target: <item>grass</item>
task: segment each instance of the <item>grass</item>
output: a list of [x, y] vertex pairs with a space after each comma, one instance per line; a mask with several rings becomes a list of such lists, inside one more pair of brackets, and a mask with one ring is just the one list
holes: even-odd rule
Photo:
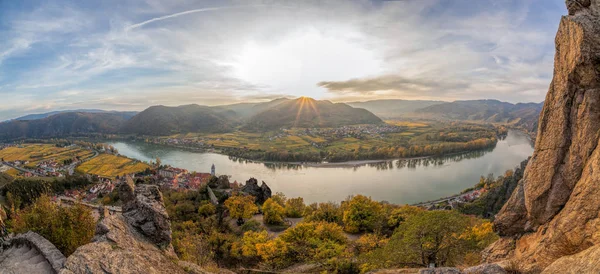
[[78, 172], [96, 175], [104, 177], [113, 178], [127, 174], [135, 173], [143, 171], [151, 167], [143, 162], [121, 156], [117, 156], [109, 154], [102, 154], [82, 164], [77, 169]]

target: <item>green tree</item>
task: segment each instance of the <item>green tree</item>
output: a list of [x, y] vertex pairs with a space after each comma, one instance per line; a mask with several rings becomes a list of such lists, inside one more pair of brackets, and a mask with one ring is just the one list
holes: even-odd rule
[[225, 206], [228, 210], [231, 217], [237, 219], [238, 226], [244, 225], [245, 220], [250, 218], [258, 211], [258, 207], [254, 203], [255, 198], [253, 196], [235, 195], [225, 201]]
[[438, 266], [455, 266], [464, 263], [464, 259], [467, 254], [477, 254], [486, 246], [490, 244], [497, 238], [491, 228], [491, 223], [467, 216], [454, 211], [422, 211], [404, 221], [398, 228], [385, 247], [377, 250], [367, 255], [361, 259], [373, 268], [406, 267], [425, 267], [431, 264]]

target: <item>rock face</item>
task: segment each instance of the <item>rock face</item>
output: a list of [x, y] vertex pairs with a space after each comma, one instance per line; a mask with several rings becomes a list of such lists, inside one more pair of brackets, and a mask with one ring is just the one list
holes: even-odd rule
[[123, 215], [110, 215], [102, 219], [98, 226], [96, 234], [92, 243], [79, 247], [66, 261], [64, 269], [60, 272], [61, 274], [84, 273], [162, 273], [176, 274], [185, 272], [176, 262], [177, 260], [175, 256], [164, 251], [159, 248], [139, 231], [130, 225]]
[[570, 256], [566, 256], [557, 260], [543, 271], [543, 274], [548, 274], [561, 273], [566, 274], [570, 273], [574, 274], [585, 273], [600, 273], [600, 246], [595, 246], [584, 251], [578, 254]]
[[134, 186], [133, 182], [130, 177], [125, 182], [120, 185], [119, 190], [119, 194], [120, 198], [123, 202], [123, 215], [129, 224], [140, 231], [145, 236], [153, 241], [158, 247], [166, 248], [170, 246], [172, 238], [171, 233], [171, 227], [168, 215], [164, 206], [162, 194], [156, 185], [142, 185]]
[[43, 273], [56, 273], [61, 270], [66, 260], [64, 256], [54, 245], [38, 234], [33, 232], [26, 232], [28, 233], [18, 235], [5, 242], [3, 247], [0, 247], [0, 274], [8, 273], [15, 274], [24, 273], [22, 274]]
[[600, 148], [597, 148], [600, 133], [600, 0], [566, 0], [570, 15], [562, 18], [556, 38], [556, 50], [554, 76], [539, 121], [538, 137], [535, 146], [535, 151], [522, 179], [511, 197], [497, 216], [494, 225], [497, 232], [506, 239], [499, 240], [506, 242], [509, 237], [516, 237], [512, 250], [505, 250], [510, 247], [499, 248], [500, 244], [496, 244], [496, 250], [487, 256], [496, 260], [501, 259], [502, 255], [530, 269], [542, 269], [558, 258], [600, 243], [600, 202], [597, 198], [600, 193]]
[[258, 186], [258, 181], [254, 178], [252, 178], [247, 181], [246, 182], [245, 186], [241, 189], [242, 191], [243, 192], [256, 197], [256, 202], [260, 204], [262, 204], [268, 199], [272, 196], [272, 194], [271, 190], [268, 186], [264, 181], [262, 182], [261, 186]]

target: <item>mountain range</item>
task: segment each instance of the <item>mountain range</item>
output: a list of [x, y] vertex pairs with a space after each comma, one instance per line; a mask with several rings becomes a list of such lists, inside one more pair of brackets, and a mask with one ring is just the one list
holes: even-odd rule
[[294, 127], [331, 127], [360, 124], [376, 124], [383, 123], [382, 119], [426, 119], [472, 121], [503, 123], [519, 126], [528, 131], [533, 132], [537, 129], [537, 122], [543, 103], [524, 103], [514, 104], [493, 100], [481, 100], [446, 102], [438, 101], [382, 100], [362, 102], [339, 103], [302, 97], [295, 99], [282, 98], [260, 103], [245, 103], [217, 106], [186, 105], [174, 107], [164, 106], [152, 106], [141, 112], [126, 112], [91, 110], [62, 111], [28, 115], [13, 120], [0, 123], [0, 140], [8, 140], [28, 138], [49, 138], [93, 134], [127, 134], [157, 136], [162, 136], [180, 133], [201, 132], [214, 133], [229, 132], [239, 128], [245, 131], [259, 132]]

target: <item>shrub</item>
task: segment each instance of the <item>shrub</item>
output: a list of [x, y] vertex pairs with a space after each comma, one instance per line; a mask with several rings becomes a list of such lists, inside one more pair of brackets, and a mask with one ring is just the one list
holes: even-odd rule
[[29, 231], [33, 231], [44, 237], [55, 245], [65, 256], [69, 256], [80, 246], [89, 243], [94, 235], [96, 223], [90, 210], [81, 204], [77, 204], [71, 207], [61, 207], [53, 202], [48, 195], [42, 195], [37, 201], [23, 211], [18, 213], [14, 220], [13, 229], [16, 233], [23, 233]]

